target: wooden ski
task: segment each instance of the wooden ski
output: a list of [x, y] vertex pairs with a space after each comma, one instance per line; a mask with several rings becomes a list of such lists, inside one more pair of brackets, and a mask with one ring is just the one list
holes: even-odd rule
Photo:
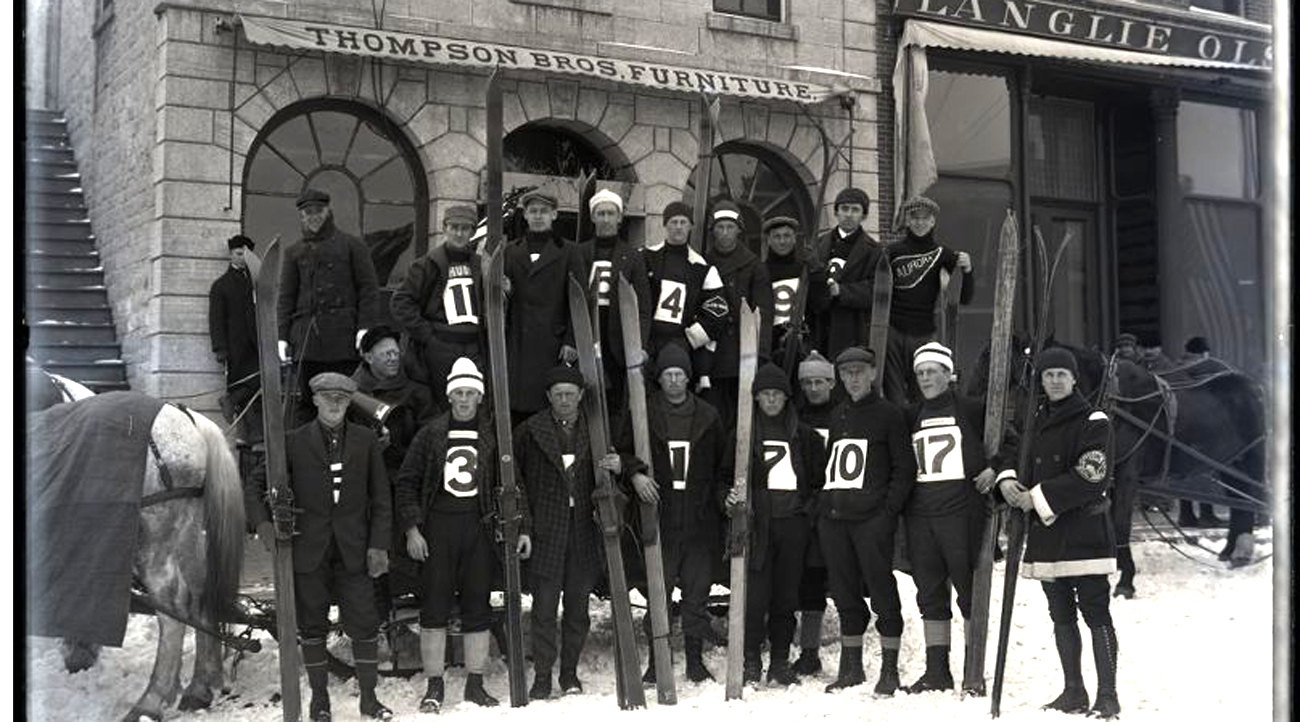
[[[649, 598], [648, 603], [651, 624], [658, 702], [662, 705], [676, 705], [677, 698], [669, 638], [671, 633], [667, 592], [665, 588], [658, 508], [656, 504], [638, 501]], [[625, 274], [619, 273], [619, 309], [627, 371], [628, 402], [636, 456], [647, 464], [652, 464], [645, 380], [642, 365], [644, 354], [639, 331], [639, 304], [634, 288]]]
[[705, 232], [707, 228], [707, 210], [711, 180], [712, 165], [714, 157], [713, 148], [716, 116], [720, 112], [719, 99], [715, 98], [711, 100], [707, 94], [701, 93], [700, 114], [697, 132], [698, 148], [694, 194], [693, 223], [690, 241], [692, 248], [701, 253], [705, 252]]
[[503, 235], [502, 172], [503, 110], [499, 71], [494, 70], [488, 81], [485, 116], [487, 145], [487, 212], [486, 247], [489, 252], [484, 293], [491, 379], [491, 391], [498, 455], [500, 489], [498, 503], [498, 540], [501, 544], [506, 588], [506, 651], [511, 707], [522, 707], [528, 704], [524, 662], [522, 615], [522, 580], [517, 546], [522, 518], [514, 463], [505, 329], [506, 317], [506, 301], [504, 268], [505, 242]]
[[645, 708], [644, 688], [639, 683], [640, 668], [627, 583], [620, 543], [622, 524], [616, 502], [613, 482], [609, 474], [600, 464], [601, 458], [612, 449], [609, 443], [608, 419], [601, 379], [602, 365], [600, 350], [593, 331], [592, 317], [583, 282], [570, 275], [568, 292], [571, 321], [579, 354], [579, 365], [584, 381], [583, 407], [586, 414], [596, 486], [593, 496], [603, 540], [609, 580], [609, 589], [615, 625], [616, 677], [619, 684], [619, 706], [623, 709]]
[[809, 292], [809, 271], [806, 262], [798, 278], [796, 291], [791, 312], [787, 325], [781, 367], [792, 380], [796, 380], [796, 363], [798, 359], [798, 352], [802, 344], [802, 329], [805, 321], [807, 301]]
[[873, 385], [873, 390], [879, 394], [882, 390], [884, 378], [887, 368], [887, 353], [893, 277], [892, 268], [887, 248], [883, 248], [874, 271], [873, 288], [873, 299], [869, 330], [869, 346], [875, 355], [876, 376]]
[[[988, 383], [985, 404], [983, 444], [987, 457], [991, 459], [998, 453], [1002, 440], [1010, 369], [1011, 337], [1014, 321], [1014, 302], [1019, 269], [1019, 232], [1013, 211], [1009, 209], [1001, 229], [990, 341]], [[991, 491], [987, 497], [989, 514], [981, 539], [973, 580], [971, 612], [967, 621], [963, 692], [975, 696], [983, 696], [986, 692], [984, 678], [994, 554], [1007, 505], [995, 502], [997, 494]]]
[[261, 383], [262, 387], [266, 474], [269, 504], [276, 534], [274, 561], [275, 601], [279, 651], [282, 710], [284, 722], [297, 722], [301, 717], [301, 700], [293, 562], [293, 536], [295, 532], [295, 510], [293, 494], [287, 475], [287, 463], [281, 381], [281, 363], [278, 352], [278, 291], [283, 249], [278, 235], [266, 249], [254, 286]]
[[747, 585], [747, 565], [751, 506], [749, 486], [754, 401], [752, 390], [758, 359], [759, 311], [751, 308], [746, 299], [741, 299], [739, 335], [740, 351], [734, 475], [733, 490], [742, 501], [742, 508], [731, 516], [728, 540], [728, 555], [730, 559], [730, 596], [728, 613], [727, 662], [725, 689], [726, 700], [741, 699], [743, 695], [743, 656]]

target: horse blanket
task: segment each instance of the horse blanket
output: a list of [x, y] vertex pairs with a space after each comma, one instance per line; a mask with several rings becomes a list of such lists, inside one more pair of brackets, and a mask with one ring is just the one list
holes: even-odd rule
[[28, 546], [28, 633], [39, 636], [70, 637], [89, 643], [120, 647], [128, 619], [133, 560], [138, 541], [143, 480], [152, 425], [164, 402], [137, 392], [110, 392], [73, 403], [61, 404], [28, 416], [27, 542]]

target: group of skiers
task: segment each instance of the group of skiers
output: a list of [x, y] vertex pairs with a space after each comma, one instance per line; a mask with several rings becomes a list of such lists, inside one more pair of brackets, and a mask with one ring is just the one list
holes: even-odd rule
[[[933, 240], [939, 206], [927, 197], [910, 198], [900, 210], [907, 235], [884, 245], [861, 229], [870, 202], [865, 192], [849, 187], [834, 198], [837, 227], [806, 244], [798, 220], [781, 216], [764, 221], [765, 259], [742, 243], [743, 214], [727, 200], [712, 207], [704, 252], [691, 246], [693, 208], [676, 201], [662, 209], [666, 240], [643, 248], [623, 237], [623, 198], [605, 189], [586, 204], [595, 235], [576, 243], [554, 233], [558, 201], [544, 190], [529, 191], [518, 202], [528, 229], [503, 247], [507, 376], [513, 444], [501, 450], [488, 400], [494, 392], [484, 325], [487, 263], [474, 241], [476, 209], [458, 205], [444, 212], [445, 240], [415, 262], [390, 303], [396, 328], [379, 325], [373, 272], [356, 241], [333, 228], [327, 194], [308, 190], [297, 200], [305, 239], [288, 250], [280, 290], [280, 358], [312, 372], [303, 379], [317, 416], [288, 434], [289, 477], [300, 509], [294, 552], [301, 648], [312, 693], [310, 719], [330, 719], [324, 644], [325, 610], [335, 600], [352, 643], [364, 717], [392, 716], [375, 695], [378, 628], [389, 598], [384, 582], [390, 565], [408, 564], [420, 578], [420, 646], [427, 683], [420, 711], [442, 709], [448, 622], [458, 609], [468, 675], [463, 699], [484, 706], [498, 703], [482, 686], [493, 616], [488, 600], [499, 572], [498, 458], [511, 453], [522, 500], [514, 551], [526, 560], [531, 596], [532, 700], [549, 699], [557, 660], [561, 693], [582, 692], [577, 664], [590, 626], [589, 600], [606, 566], [596, 508], [605, 494], [658, 508], [658, 529], [644, 529], [635, 514], [622, 515], [638, 538], [660, 544], [665, 588], [678, 587], [688, 680], [713, 679], [702, 658], [705, 643], [724, 643], [712, 628], [706, 606], [729, 515], [749, 514], [743, 661], [744, 682], [761, 682], [763, 641], [768, 642], [767, 682], [787, 686], [820, 671], [821, 619], [829, 592], [841, 622], [839, 665], [827, 692], [864, 684], [863, 640], [874, 609], [881, 661], [875, 695], [897, 692], [903, 613], [894, 575], [896, 542], [904, 539], [924, 626], [926, 668], [908, 691], [952, 690], [950, 666], [952, 600], [969, 617], [975, 560], [992, 497], [1024, 510], [1030, 520], [1024, 572], [1045, 582], [1066, 688], [1050, 708], [1087, 712], [1076, 611], [1091, 628], [1098, 673], [1095, 714], [1115, 716], [1116, 637], [1107, 608], [1115, 547], [1106, 507], [1109, 468], [1106, 419], [1073, 390], [1077, 369], [1070, 354], [1053, 348], [1036, 360], [1047, 397], [1030, 451], [1030, 478], [1017, 478], [1017, 438], [1009, 430], [995, 457], [984, 451], [984, 405], [955, 393], [953, 350], [935, 341], [934, 308], [946, 274], [963, 274], [962, 302], [975, 290], [971, 258]], [[579, 278], [590, 297], [611, 429], [611, 448], [592, 448], [583, 396], [597, 392], [574, 364], [580, 355], [567, 294], [569, 277]], [[887, 348], [868, 347], [877, 263], [888, 263], [893, 281]], [[739, 311], [744, 304], [759, 312], [758, 367], [745, 389]], [[642, 421], [629, 412], [629, 365], [652, 381]], [[733, 487], [739, 438], [751, 445], [747, 492]], [[275, 536], [267, 507], [253, 494], [250, 516], [263, 540]], [[621, 293], [637, 295], [638, 329], [620, 319]], [[648, 427], [650, 459], [637, 456], [632, 438], [638, 422]], [[622, 338], [635, 333], [642, 358], [626, 358]], [[739, 404], [754, 404], [753, 422], [737, 427]], [[658, 684], [653, 650], [642, 681]], [[798, 627], [800, 656], [790, 661]]]

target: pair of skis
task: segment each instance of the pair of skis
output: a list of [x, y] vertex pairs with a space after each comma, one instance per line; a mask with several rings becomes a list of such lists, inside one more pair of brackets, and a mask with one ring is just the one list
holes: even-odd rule
[[740, 500], [740, 508], [732, 511], [727, 542], [727, 554], [730, 559], [730, 594], [728, 614], [727, 661], [725, 684], [725, 699], [729, 701], [743, 697], [743, 657], [746, 609], [748, 548], [749, 544], [751, 504], [749, 484], [753, 423], [754, 400], [752, 390], [758, 359], [758, 340], [761, 314], [742, 298], [740, 311], [739, 342], [740, 351], [733, 492]]

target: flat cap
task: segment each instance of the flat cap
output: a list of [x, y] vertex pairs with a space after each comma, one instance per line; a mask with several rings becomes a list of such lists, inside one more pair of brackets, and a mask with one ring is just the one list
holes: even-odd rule
[[876, 355], [873, 350], [857, 346], [852, 346], [843, 350], [836, 358], [835, 362], [837, 367], [852, 363], [865, 363], [876, 366]]
[[560, 364], [548, 370], [545, 377], [546, 385], [548, 389], [559, 383], [568, 383], [573, 384], [581, 388], [584, 386], [584, 380], [581, 373], [578, 368], [564, 364]]
[[362, 337], [360, 344], [360, 348], [362, 352], [370, 352], [378, 342], [388, 337], [400, 343], [400, 332], [396, 329], [388, 325], [380, 324], [368, 330]]
[[920, 209], [928, 210], [932, 214], [937, 216], [939, 213], [939, 205], [933, 200], [927, 197], [918, 195], [910, 198], [905, 201], [900, 208], [900, 215], [904, 217], [913, 210]]
[[787, 216], [776, 216], [765, 221], [762, 226], [762, 233], [767, 234], [772, 230], [779, 227], [786, 226], [792, 228], [797, 234], [800, 229], [799, 222], [794, 218]]
[[445, 212], [443, 218], [444, 225], [453, 221], [459, 221], [472, 225], [476, 225], [478, 221], [478, 214], [474, 207], [467, 205], [456, 205], [448, 208]]
[[322, 372], [311, 378], [309, 385], [313, 393], [337, 392], [354, 393], [357, 389], [356, 383], [350, 377], [334, 372]]
[[307, 188], [300, 193], [296, 201], [296, 207], [300, 209], [309, 204], [319, 204], [328, 205], [331, 199], [328, 193], [319, 189]]
[[558, 208], [558, 202], [555, 196], [548, 192], [538, 188], [524, 194], [519, 203], [520, 208], [526, 209], [529, 204], [535, 201], [541, 201], [546, 203], [554, 209]]

